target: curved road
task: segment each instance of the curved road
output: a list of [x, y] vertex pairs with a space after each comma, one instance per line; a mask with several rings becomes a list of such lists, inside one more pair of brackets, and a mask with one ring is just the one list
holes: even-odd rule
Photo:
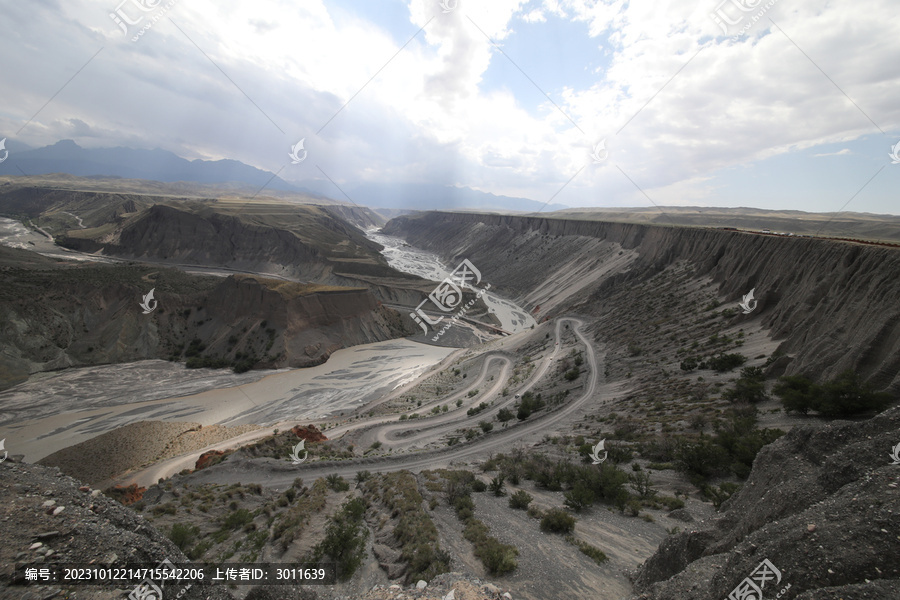
[[[445, 466], [454, 461], [469, 459], [477, 455], [484, 455], [497, 451], [522, 438], [553, 426], [568, 417], [591, 400], [597, 389], [599, 368], [593, 346], [580, 330], [583, 324], [579, 319], [568, 317], [557, 320], [556, 333], [557, 345], [561, 336], [561, 325], [567, 321], [575, 323], [574, 333], [585, 347], [587, 365], [589, 372], [588, 380], [581, 396], [561, 408], [499, 431], [488, 433], [470, 442], [436, 450], [411, 453], [395, 457], [364, 458], [347, 461], [326, 461], [294, 466], [287, 461], [268, 458], [240, 458], [234, 455], [227, 461], [190, 475], [191, 482], [195, 484], [257, 483], [271, 487], [288, 487], [298, 476], [308, 481], [333, 474], [352, 479], [358, 471], [387, 472], [401, 470], [419, 470]], [[559, 349], [558, 344], [523, 391], [531, 388], [546, 372]], [[415, 427], [417, 423], [405, 421], [402, 425]], [[489, 411], [485, 411], [472, 418], [477, 419]]]

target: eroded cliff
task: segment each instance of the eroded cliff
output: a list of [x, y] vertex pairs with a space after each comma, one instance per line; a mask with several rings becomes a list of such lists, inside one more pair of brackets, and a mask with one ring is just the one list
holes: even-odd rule
[[829, 378], [846, 369], [854, 369], [878, 389], [900, 390], [900, 307], [896, 302], [900, 289], [900, 250], [812, 238], [772, 237], [723, 230], [533, 217], [456, 213], [423, 213], [395, 218], [386, 225], [384, 232], [404, 237], [412, 244], [441, 254], [449, 263], [466, 257], [479, 267], [484, 277], [497, 288], [519, 298], [542, 317], [573, 309], [595, 312], [623, 286], [636, 286], [675, 264], [687, 265], [696, 281], [711, 281], [721, 301], [736, 302], [753, 288], [760, 304], [746, 320], [757, 319], [781, 345], [778, 350], [791, 358], [782, 365], [786, 374], [800, 373]]

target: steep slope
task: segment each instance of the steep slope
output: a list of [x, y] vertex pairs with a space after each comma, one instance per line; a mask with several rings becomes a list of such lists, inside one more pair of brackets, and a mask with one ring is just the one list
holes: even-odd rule
[[816, 377], [830, 377], [852, 367], [878, 389], [900, 390], [900, 308], [895, 301], [900, 293], [900, 250], [808, 238], [785, 238], [719, 230], [545, 218], [453, 213], [429, 213], [395, 218], [386, 225], [384, 232], [405, 237], [411, 244], [437, 252], [451, 262], [468, 257], [496, 287], [527, 302], [540, 316], [555, 314], [556, 308], [581, 304], [584, 310], [595, 311], [619, 288], [643, 282], [672, 265], [684, 262], [697, 280], [709, 280], [716, 288], [720, 299], [734, 303], [753, 288], [759, 303], [753, 315], [781, 343], [779, 351], [793, 358], [781, 366], [787, 374], [806, 373]]
[[[3, 523], [0, 547], [0, 597], [4, 600], [21, 600], [27, 598], [55, 598], [71, 597], [111, 600], [122, 598], [121, 586], [111, 584], [67, 586], [56, 584], [29, 584], [15, 577], [14, 568], [16, 564], [45, 565], [97, 565], [122, 567], [131, 562], [151, 569], [167, 558], [174, 563], [188, 563], [188, 558], [167, 537], [136, 513], [52, 468], [21, 464], [8, 460], [0, 465], [0, 513]], [[179, 597], [185, 600], [229, 600], [233, 598], [226, 586], [215, 586], [207, 583], [194, 585]], [[181, 590], [168, 587], [172, 596]]]
[[723, 514], [700, 524], [697, 529], [670, 537], [639, 569], [633, 582], [641, 600], [718, 600], [724, 598], [766, 559], [780, 571], [780, 576], [765, 584], [763, 597], [772, 598], [789, 585], [789, 597], [804, 600], [837, 599], [891, 599], [900, 597], [900, 468], [889, 459], [891, 448], [900, 441], [900, 408], [895, 408], [860, 423], [837, 422], [820, 429], [798, 428], [761, 450], [746, 485], [722, 506]]
[[[148, 266], [55, 264], [46, 260], [24, 265], [19, 258], [3, 271], [4, 286], [0, 286], [0, 344], [0, 387], [8, 387], [26, 379], [31, 373], [68, 367], [124, 362], [149, 358], [192, 359], [198, 366], [297, 367], [319, 364], [338, 348], [399, 337], [412, 331], [394, 310], [383, 308], [367, 289], [294, 284], [249, 276], [234, 276], [227, 278], [193, 276], [173, 269], [154, 269]], [[153, 288], [158, 308], [148, 315], [142, 313], [140, 301]]]

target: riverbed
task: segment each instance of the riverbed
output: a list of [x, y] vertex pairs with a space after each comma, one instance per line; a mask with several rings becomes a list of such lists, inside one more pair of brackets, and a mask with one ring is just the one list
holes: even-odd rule
[[[402, 339], [351, 347], [335, 352], [325, 364], [310, 368], [254, 371], [238, 375], [229, 371], [204, 369], [188, 370], [182, 364], [156, 360], [73, 369], [34, 375], [29, 381], [0, 393], [0, 436], [10, 454], [23, 454], [29, 462], [119, 427], [142, 420], [187, 421], [208, 425], [270, 425], [286, 421], [317, 421], [353, 411], [416, 379], [455, 350]], [[449, 275], [450, 270], [433, 254], [406, 245], [404, 240], [368, 231], [369, 236], [384, 246], [384, 254], [391, 266], [438, 282]], [[50, 238], [9, 219], [0, 219], [0, 243], [59, 258], [108, 262], [117, 259], [84, 254], [56, 247]], [[484, 294], [484, 301], [508, 332], [514, 333], [531, 327], [535, 320], [516, 304], [493, 294]]]
[[[229, 386], [228, 380], [242, 377], [226, 371], [204, 369], [186, 370], [183, 365], [161, 361], [143, 361], [128, 364], [67, 370], [59, 373], [43, 374], [0, 394], [0, 406], [8, 420], [0, 425], [0, 439], [6, 439], [6, 449], [12, 454], [24, 454], [27, 461], [33, 462], [56, 451], [133, 422], [151, 420], [196, 422], [205, 426], [214, 424], [235, 425], [256, 424], [266, 426], [285, 421], [313, 421], [353, 410], [413, 380], [454, 350], [401, 339], [357, 346], [336, 351], [325, 364], [309, 368], [249, 373], [250, 381]], [[172, 397], [173, 391], [183, 392], [192, 386], [203, 391]]]
[[[448, 277], [456, 266], [445, 265], [437, 255], [408, 245], [402, 238], [386, 235], [377, 230], [368, 230], [367, 237], [385, 247], [382, 253], [390, 266], [400, 271], [416, 275], [423, 278], [439, 282]], [[509, 333], [517, 333], [533, 327], [536, 323], [534, 319], [528, 312], [511, 301], [500, 297], [493, 293], [483, 293], [482, 298], [488, 309], [501, 322], [500, 328]], [[482, 273], [482, 280], [479, 287], [484, 287], [485, 283], [490, 283], [488, 274]]]

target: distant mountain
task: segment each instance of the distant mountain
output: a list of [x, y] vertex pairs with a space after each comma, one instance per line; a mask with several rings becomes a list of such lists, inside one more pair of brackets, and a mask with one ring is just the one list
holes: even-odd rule
[[[344, 189], [354, 203], [374, 208], [410, 210], [491, 210], [532, 212], [540, 210], [551, 211], [569, 208], [565, 205], [555, 204], [544, 205], [544, 203], [525, 198], [500, 196], [467, 188], [435, 184], [390, 184], [368, 183], [363, 185]], [[306, 190], [336, 198], [344, 199], [330, 182], [315, 182], [306, 181], [298, 183]]]
[[11, 152], [7, 160], [0, 164], [0, 175], [37, 175], [55, 173], [66, 173], [79, 176], [106, 176], [172, 182], [223, 183], [241, 183], [254, 187], [285, 191], [299, 192], [306, 191], [279, 178], [268, 172], [234, 160], [205, 161], [184, 159], [169, 151], [158, 149], [150, 150], [134, 149], [122, 147], [91, 149], [82, 148], [71, 140], [63, 140], [53, 145], [37, 149]]
[[[204, 184], [238, 184], [259, 190], [306, 193], [344, 201], [344, 194], [328, 181], [306, 181], [290, 183], [270, 173], [235, 160], [188, 160], [163, 149], [146, 150], [123, 147], [89, 149], [81, 147], [72, 140], [62, 140], [53, 145], [35, 149], [7, 140], [8, 159], [0, 164], [0, 175], [31, 176], [61, 173], [83, 177], [100, 177], [155, 181], [164, 183], [185, 182]], [[401, 183], [393, 184], [369, 183], [344, 189], [353, 203], [374, 208], [409, 210], [490, 210], [532, 212], [540, 210], [549, 211], [565, 209], [565, 205], [543, 203], [525, 198], [500, 196], [467, 188], [446, 185]]]

